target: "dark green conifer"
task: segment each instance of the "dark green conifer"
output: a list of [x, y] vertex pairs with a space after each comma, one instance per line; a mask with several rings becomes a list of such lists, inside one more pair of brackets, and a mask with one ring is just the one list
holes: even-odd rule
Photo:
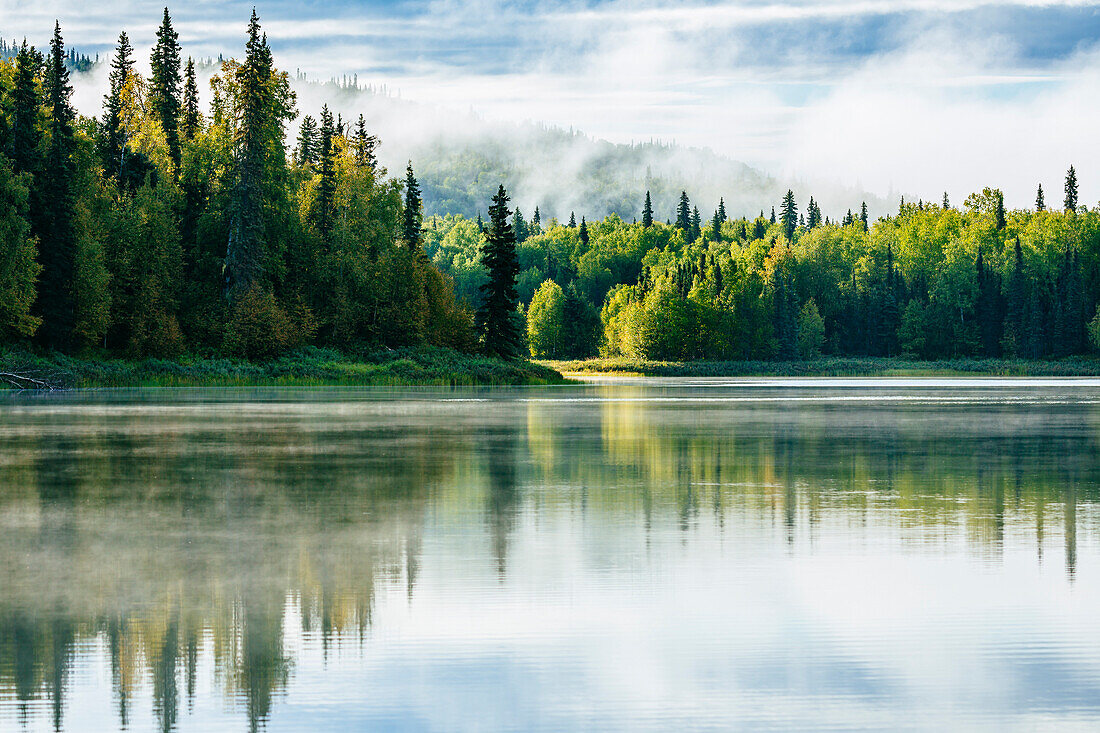
[[152, 52], [150, 88], [150, 106], [164, 132], [170, 158], [178, 169], [181, 158], [179, 133], [180, 101], [180, 46], [178, 42], [178, 33], [174, 31], [168, 9], [165, 7], [161, 24], [157, 31], [157, 43]]
[[316, 202], [315, 223], [323, 239], [327, 242], [334, 226], [334, 213], [336, 186], [336, 166], [335, 129], [331, 113], [326, 104], [322, 110], [321, 117], [319, 163], [319, 177]]
[[1003, 193], [998, 190], [995, 195], [995, 209], [994, 213], [996, 230], [1000, 231], [1004, 229], [1006, 225], [1006, 216], [1003, 198]]
[[523, 329], [517, 312], [518, 296], [516, 288], [516, 280], [520, 270], [512, 228], [508, 221], [510, 212], [507, 206], [509, 199], [504, 188], [501, 184], [489, 210], [490, 222], [482, 247], [482, 263], [488, 271], [488, 281], [480, 287], [483, 298], [483, 302], [477, 313], [477, 325], [482, 336], [483, 348], [487, 354], [507, 359], [517, 358], [523, 353], [524, 345]]
[[41, 166], [39, 146], [41, 138], [41, 101], [38, 80], [43, 64], [42, 56], [24, 40], [15, 58], [13, 83], [9, 93], [10, 127], [10, 155], [15, 173], [35, 173]]
[[869, 228], [868, 211], [866, 202], [862, 202], [860, 218], [864, 232], [868, 232]]
[[419, 185], [414, 175], [410, 160], [407, 166], [405, 184], [405, 194], [402, 236], [409, 250], [419, 254], [422, 235], [422, 205]]
[[643, 227], [648, 228], [653, 225], [653, 211], [650, 193], [647, 189], [643, 210], [642, 223]]
[[585, 217], [582, 216], [579, 233], [579, 238], [583, 246], [586, 247], [589, 245], [589, 234], [587, 226]]
[[1066, 212], [1075, 212], [1077, 208], [1078, 198], [1078, 186], [1077, 179], [1074, 167], [1071, 165], [1067, 172], [1065, 182], [1065, 194], [1064, 207]]
[[1045, 211], [1045, 201], [1043, 189], [1041, 183], [1038, 186], [1035, 204], [1036, 210], [1037, 212]]
[[316, 165], [320, 158], [321, 138], [321, 133], [317, 126], [316, 121], [309, 115], [305, 115], [300, 126], [298, 141], [295, 153], [295, 161], [298, 166]]
[[202, 124], [202, 116], [199, 105], [198, 89], [193, 60], [190, 56], [185, 67], [181, 132], [184, 140], [191, 141], [200, 132]]
[[378, 137], [367, 132], [364, 115], [360, 114], [356, 125], [356, 129], [352, 146], [354, 151], [356, 164], [359, 167], [366, 167], [374, 171], [377, 166], [376, 150], [378, 145]]
[[686, 234], [690, 233], [691, 225], [691, 206], [686, 191], [682, 191], [677, 208], [676, 227], [682, 230]]
[[794, 234], [798, 224], [798, 211], [794, 196], [793, 191], [789, 189], [782, 201], [780, 213], [780, 219], [782, 223], [784, 233], [789, 243], [793, 241]]

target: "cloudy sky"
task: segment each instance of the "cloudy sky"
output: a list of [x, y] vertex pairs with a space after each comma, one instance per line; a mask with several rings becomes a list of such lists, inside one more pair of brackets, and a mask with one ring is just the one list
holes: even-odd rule
[[[1003, 187], [1010, 205], [1028, 205], [1038, 182], [1057, 199], [1066, 166], [1077, 165], [1084, 199], [1093, 205], [1100, 196], [1100, 64], [1100, 5], [1072, 0], [805, 0], [783, 3], [754, 0], [679, 3], [447, 0], [400, 2], [275, 0], [255, 2], [281, 67], [320, 78], [355, 73], [363, 83], [386, 84], [406, 98], [479, 113], [491, 119], [544, 121], [621, 142], [657, 139], [710, 148], [773, 172], [861, 185], [879, 194], [897, 190], [936, 199], [946, 188], [956, 200], [985, 184]], [[138, 0], [93, 3], [82, 0], [0, 0], [0, 35], [44, 42], [55, 18], [60, 18], [67, 42], [87, 52], [107, 52], [119, 30], [126, 29], [138, 50], [151, 46], [162, 6]], [[251, 2], [192, 0], [171, 9], [186, 53], [201, 56], [239, 53]]]

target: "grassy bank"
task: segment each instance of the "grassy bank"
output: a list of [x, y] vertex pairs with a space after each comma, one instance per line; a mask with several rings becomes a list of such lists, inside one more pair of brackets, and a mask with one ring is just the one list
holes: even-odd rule
[[151, 359], [132, 361], [119, 359], [79, 358], [55, 354], [36, 354], [25, 351], [0, 349], [0, 371], [29, 376], [62, 388], [162, 386], [320, 386], [324, 385], [377, 386], [537, 385], [563, 383], [563, 377], [551, 368], [531, 362], [506, 362], [439, 348], [430, 348], [350, 354], [328, 349], [306, 348], [270, 361], [256, 362], [231, 358], [181, 358], [177, 360]]
[[935, 361], [924, 361], [899, 358], [881, 358], [829, 357], [805, 361], [721, 361], [659, 362], [620, 358], [603, 358], [575, 361], [546, 361], [540, 362], [565, 374], [592, 375], [625, 375], [701, 377], [708, 376], [1012, 376], [1100, 376], [1100, 359], [1089, 357], [1072, 357], [1056, 360], [998, 359], [959, 359]]

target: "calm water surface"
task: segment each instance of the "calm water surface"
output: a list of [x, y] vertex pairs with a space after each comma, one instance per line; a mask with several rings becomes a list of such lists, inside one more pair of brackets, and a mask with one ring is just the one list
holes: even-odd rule
[[649, 730], [1100, 730], [1100, 380], [606, 380], [577, 387], [509, 389], [304, 389], [112, 391], [0, 396], [0, 731]]

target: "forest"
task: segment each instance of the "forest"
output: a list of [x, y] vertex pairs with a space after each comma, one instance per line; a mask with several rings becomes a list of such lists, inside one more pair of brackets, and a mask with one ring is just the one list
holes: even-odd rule
[[110, 61], [109, 87], [99, 117], [80, 116], [72, 105], [70, 70], [91, 60], [65, 48], [59, 24], [47, 51], [4, 45], [0, 75], [0, 345], [40, 352], [139, 358], [205, 354], [265, 360], [310, 345], [347, 351], [433, 346], [505, 358], [582, 358], [599, 354], [654, 360], [812, 359], [820, 355], [1043, 358], [1083, 354], [1100, 346], [1100, 212], [1078, 204], [1076, 170], [1068, 168], [1061, 205], [1047, 206], [1041, 185], [1032, 210], [1006, 210], [1002, 191], [988, 188], [961, 203], [901, 200], [897, 213], [871, 221], [862, 201], [840, 216], [826, 216], [812, 196], [802, 209], [791, 191], [769, 213], [731, 217], [724, 199], [707, 215], [682, 191], [674, 211], [655, 212], [650, 191], [638, 191], [642, 220], [627, 222], [598, 204], [565, 222], [512, 208], [503, 180], [486, 208], [488, 220], [453, 214], [425, 217], [413, 161], [395, 178], [377, 161], [378, 140], [362, 115], [353, 120], [321, 110], [299, 110], [288, 73], [278, 70], [255, 12], [249, 22], [243, 59], [220, 60], [201, 105], [194, 59], [185, 58], [166, 9], [145, 78], [135, 71], [135, 52], [124, 32]]

